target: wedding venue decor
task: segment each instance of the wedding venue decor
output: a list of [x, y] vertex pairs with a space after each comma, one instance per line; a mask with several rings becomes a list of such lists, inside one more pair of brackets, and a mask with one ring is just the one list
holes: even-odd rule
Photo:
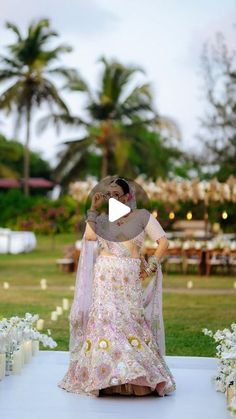
[[12, 254], [16, 254], [25, 252], [29, 252], [36, 248], [37, 240], [34, 232], [30, 231], [13, 231], [8, 228], [0, 228], [0, 254], [4, 254], [8, 253]]
[[202, 329], [203, 334], [213, 339], [217, 345], [216, 348], [216, 357], [218, 360], [218, 365], [216, 374], [212, 378], [215, 385], [215, 390], [223, 393], [227, 396], [228, 409], [232, 414], [236, 416], [236, 323], [232, 323], [231, 328], [226, 328], [222, 330], [218, 330], [215, 332], [206, 328]]
[[42, 319], [38, 319], [36, 324], [37, 330], [43, 330], [44, 326], [44, 320]]
[[155, 182], [147, 179], [141, 174], [136, 180], [145, 190], [151, 199], [159, 201], [174, 203], [178, 201], [192, 201], [194, 204], [202, 200], [207, 206], [209, 202], [236, 202], [236, 179], [234, 176], [230, 176], [226, 182], [220, 182], [215, 178], [209, 181], [200, 181], [199, 179], [187, 180], [167, 180], [157, 179]]
[[41, 331], [43, 324], [43, 319], [40, 319], [38, 314], [25, 313], [25, 317], [13, 316], [9, 318], [2, 318], [0, 321], [0, 380], [2, 380], [5, 376], [13, 374], [20, 374], [22, 368], [25, 363], [29, 363], [31, 359], [39, 350], [39, 343], [41, 342], [43, 346], [53, 348], [57, 346], [57, 344], [50, 335], [51, 333], [50, 329], [47, 330], [48, 334], [41, 333], [34, 327], [34, 323], [37, 322], [37, 326]]
[[[148, 179], [143, 175], [139, 175], [135, 180], [146, 192], [148, 195], [150, 200], [154, 200], [162, 202], [168, 202], [173, 204], [179, 201], [191, 201], [195, 204], [202, 200], [207, 205], [211, 202], [236, 202], [236, 177], [230, 176], [226, 182], [219, 182], [216, 178], [209, 181], [200, 181], [199, 179], [187, 180], [164, 180], [159, 178], [155, 181]], [[80, 181], [72, 182], [69, 186], [69, 190], [72, 196], [79, 202], [84, 202], [87, 198], [89, 192], [95, 187], [98, 182], [95, 178], [89, 177], [84, 181]], [[174, 218], [174, 214], [170, 212], [170, 217]], [[225, 212], [223, 218], [227, 217]]]
[[40, 286], [42, 290], [46, 290], [47, 288], [47, 279], [43, 278], [40, 280]]
[[[69, 299], [67, 298], [62, 298], [62, 304], [61, 306], [57, 305], [55, 311], [54, 309], [51, 313], [51, 321], [57, 321], [59, 316], [61, 316], [62, 315], [64, 311], [68, 311], [70, 307], [69, 303]], [[73, 289], [74, 291], [74, 286]]]
[[51, 320], [53, 321], [57, 321], [58, 317], [58, 315], [57, 311], [52, 311], [51, 314]]
[[[164, 263], [166, 270], [170, 267], [183, 273], [194, 270], [201, 275], [205, 274], [208, 275], [220, 270], [226, 274], [230, 274], [234, 273], [236, 266], [236, 238], [234, 233], [228, 234], [224, 234], [220, 227], [219, 223], [214, 222], [212, 226], [212, 230], [211, 234], [209, 233], [208, 206], [214, 202], [219, 204], [236, 202], [236, 177], [230, 176], [226, 182], [219, 182], [216, 178], [208, 181], [201, 181], [197, 179], [191, 180], [163, 180], [159, 178], [155, 181], [148, 179], [143, 175], [139, 175], [135, 181], [145, 190], [151, 202], [162, 202], [174, 207], [179, 203], [192, 202], [193, 206], [203, 202], [204, 209], [203, 220], [192, 220], [193, 216], [192, 211], [186, 212], [186, 219], [182, 223], [195, 223], [192, 230], [188, 226], [188, 231], [168, 231], [169, 248]], [[84, 205], [89, 192], [97, 185], [97, 180], [93, 177], [89, 177], [82, 181], [72, 182], [69, 187], [70, 194], [79, 203]], [[153, 253], [158, 245], [146, 239], [143, 254], [148, 257]], [[174, 211], [170, 211], [166, 216], [171, 221], [175, 220], [176, 215]], [[228, 213], [224, 209], [220, 215], [223, 221], [228, 218]], [[154, 209], [152, 213], [157, 218], [158, 212]], [[203, 223], [200, 231], [200, 223]]]
[[63, 298], [62, 301], [62, 306], [63, 310], [67, 311], [68, 309], [69, 311], [69, 302], [68, 298]]
[[[201, 237], [205, 239], [217, 233], [221, 233], [221, 224], [226, 225], [233, 216], [232, 210], [229, 209], [229, 204], [233, 206], [236, 202], [236, 178], [232, 174], [225, 182], [221, 182], [216, 178], [209, 180], [200, 180], [196, 178], [190, 180], [184, 179], [174, 179], [164, 180], [160, 178], [153, 180], [141, 174], [134, 180], [146, 193], [153, 208], [152, 214], [159, 219], [161, 218], [164, 224], [174, 230], [178, 227], [184, 228], [184, 231], [175, 232], [175, 234], [195, 236]], [[87, 177], [86, 180], [71, 182], [69, 185], [69, 192], [82, 208], [86, 201], [88, 194], [98, 183], [97, 179], [93, 177]], [[233, 227], [232, 223], [228, 227], [231, 232]]]
[[[201, 275], [205, 274], [209, 275], [214, 271], [222, 270], [226, 273], [230, 274], [234, 274], [236, 266], [236, 240], [227, 238], [226, 235], [218, 234], [210, 240], [189, 239], [184, 237], [173, 238], [169, 238], [169, 247], [168, 252], [163, 261], [166, 268], [170, 267], [172, 264], [176, 270], [177, 269], [184, 273], [186, 273], [194, 267], [197, 272]], [[145, 240], [145, 247], [143, 251], [144, 255], [148, 255], [152, 254], [157, 246], [156, 243], [153, 243], [148, 240]]]
[[62, 315], [63, 313], [63, 308], [61, 306], [57, 306], [56, 309], [56, 311], [58, 315]]

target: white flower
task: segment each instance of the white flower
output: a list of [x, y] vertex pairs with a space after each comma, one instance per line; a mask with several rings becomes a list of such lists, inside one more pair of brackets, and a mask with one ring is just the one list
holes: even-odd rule
[[203, 330], [202, 328], [202, 332], [206, 335], [210, 336], [211, 338], [213, 336], [213, 332], [212, 331], [207, 329], [208, 328], [204, 328]]
[[236, 380], [236, 325], [234, 322], [231, 326], [231, 330], [227, 328], [221, 330], [217, 330], [214, 334], [206, 328], [201, 330], [205, 335], [209, 335], [218, 344], [216, 347], [216, 355], [218, 358], [217, 375], [214, 377], [215, 387], [217, 391], [220, 391], [225, 393], [230, 382]]
[[235, 347], [234, 351], [224, 352], [221, 353], [221, 357], [225, 359], [229, 358], [230, 359], [235, 359], [236, 361], [236, 349]]
[[231, 408], [236, 409], [236, 397], [235, 395], [232, 399], [230, 406]]
[[17, 316], [13, 316], [10, 318], [5, 318], [0, 321], [0, 352], [6, 352], [10, 348], [14, 348], [16, 344], [21, 342], [24, 340], [38, 340], [43, 343], [44, 346], [48, 346], [52, 348], [58, 345], [52, 338], [45, 334], [40, 334], [37, 329], [33, 328], [33, 323], [39, 318], [38, 314], [34, 315], [30, 313], [25, 313], [25, 317], [21, 318]]

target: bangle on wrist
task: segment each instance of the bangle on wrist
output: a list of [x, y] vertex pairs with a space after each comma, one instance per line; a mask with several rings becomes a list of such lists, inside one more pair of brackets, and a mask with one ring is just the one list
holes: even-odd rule
[[99, 214], [98, 213], [96, 210], [90, 210], [92, 209], [88, 210], [87, 211], [87, 215], [89, 215], [95, 217]]
[[97, 216], [98, 213], [96, 209], [88, 209], [87, 212], [87, 214], [96, 214]]
[[146, 275], [151, 275], [152, 272], [150, 268], [149, 267], [145, 269], [145, 272], [148, 274]]
[[157, 269], [161, 266], [160, 262], [156, 256], [155, 255], [151, 256], [148, 260], [148, 267], [147, 269], [152, 272], [153, 272], [153, 273], [157, 271]]
[[86, 224], [87, 222], [90, 223], [92, 222], [96, 224], [97, 223], [96, 220], [87, 218], [88, 219], [85, 219]]
[[86, 222], [95, 222], [96, 224], [96, 218], [98, 214], [96, 210], [87, 210], [87, 215]]

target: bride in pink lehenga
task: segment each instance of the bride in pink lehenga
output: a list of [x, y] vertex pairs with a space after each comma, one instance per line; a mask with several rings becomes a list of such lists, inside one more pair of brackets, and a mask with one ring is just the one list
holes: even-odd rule
[[[81, 252], [77, 271], [74, 298], [70, 313], [70, 360], [67, 372], [57, 386], [70, 392], [96, 397], [106, 394], [117, 394], [142, 396], [152, 394], [163, 396], [173, 392], [176, 388], [175, 380], [163, 357], [165, 353], [165, 340], [162, 310], [162, 274], [160, 261], [168, 246], [166, 235], [159, 222], [145, 209], [137, 209], [134, 191], [130, 182], [122, 178], [114, 178], [108, 187], [108, 193], [104, 195], [98, 192], [93, 196], [91, 207], [87, 214], [86, 227], [83, 238]], [[99, 214], [97, 210], [103, 201], [112, 197], [131, 207], [131, 212], [113, 223], [110, 241], [104, 233], [108, 231], [110, 223], [106, 214]], [[154, 254], [147, 262], [140, 255], [146, 234], [159, 244]], [[133, 225], [139, 223], [141, 233], [131, 239]], [[152, 276], [148, 285], [145, 289], [142, 282], [148, 276]]]

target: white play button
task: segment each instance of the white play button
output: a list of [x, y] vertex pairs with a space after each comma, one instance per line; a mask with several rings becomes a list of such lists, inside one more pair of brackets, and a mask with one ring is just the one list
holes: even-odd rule
[[131, 210], [132, 209], [128, 206], [124, 204], [113, 198], [110, 198], [108, 202], [108, 218], [110, 222], [113, 222], [125, 215], [129, 213]]
[[[88, 218], [87, 210], [91, 209], [91, 204], [94, 196], [97, 192], [101, 193], [104, 197], [101, 204], [97, 209], [99, 222], [94, 223], [93, 217], [89, 223], [91, 229], [97, 234], [105, 240], [115, 242], [125, 242], [136, 237], [143, 232], [149, 221], [150, 215], [149, 211], [137, 211], [137, 218], [135, 217], [137, 222], [133, 222], [133, 219], [132, 215], [130, 215], [132, 208], [151, 208], [147, 194], [139, 184], [132, 180], [129, 180], [133, 193], [135, 190], [135, 196], [137, 200], [137, 207], [134, 202], [126, 202], [122, 203], [122, 198], [120, 202], [113, 193], [114, 193], [114, 189], [109, 186], [116, 180], [117, 176], [108, 176], [100, 181], [90, 192], [87, 198], [85, 208], [86, 210], [85, 219]], [[132, 217], [132, 223], [129, 222], [129, 228], [126, 228], [126, 224], [131, 216]], [[123, 224], [120, 224], [121, 220], [127, 221]], [[127, 216], [127, 219], [120, 218]]]

